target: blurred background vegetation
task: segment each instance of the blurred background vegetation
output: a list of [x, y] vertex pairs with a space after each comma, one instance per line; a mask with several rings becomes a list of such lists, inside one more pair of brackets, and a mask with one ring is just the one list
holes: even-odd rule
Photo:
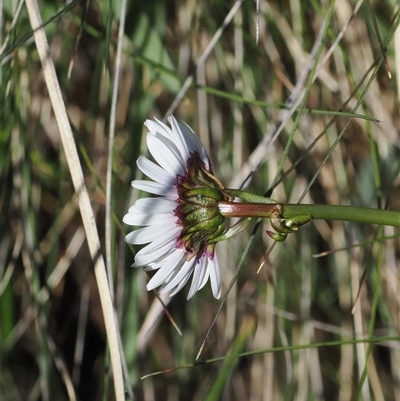
[[[400, 65], [400, 39], [392, 39], [400, 20], [398, 0], [371, 1], [393, 78], [389, 79], [385, 66], [376, 64], [383, 59], [367, 2], [352, 16], [356, 1], [338, 0], [320, 49], [328, 59], [309, 86], [304, 106], [286, 118], [284, 105], [304, 73], [307, 84], [309, 57], [324, 25], [331, 1], [260, 0], [259, 18], [255, 1], [244, 0], [225, 28], [205, 62], [196, 69], [196, 64], [235, 3], [219, 0], [174, 0], [128, 1], [121, 64], [116, 67], [115, 60], [121, 5], [119, 1], [73, 1], [67, 4], [48, 0], [39, 3], [70, 122], [73, 128], [101, 238], [104, 246], [105, 191], [111, 104], [115, 68], [121, 72], [115, 123], [112, 198], [112, 260], [113, 284], [127, 369], [127, 399], [142, 400], [400, 400], [400, 231], [387, 227], [319, 221], [310, 223], [272, 251], [258, 275], [257, 270], [272, 242], [265, 232], [268, 221], [219, 246], [225, 292], [243, 254], [242, 269], [205, 346], [201, 360], [253, 351], [257, 353], [141, 379], [144, 374], [192, 363], [221, 302], [213, 299], [209, 285], [188, 302], [185, 289], [166, 306], [182, 332], [180, 336], [165, 314], [151, 313], [160, 301], [145, 289], [146, 274], [131, 267], [136, 249], [126, 247], [121, 218], [140, 194], [131, 191], [130, 181], [141, 176], [135, 165], [138, 155], [146, 153], [144, 121], [155, 116], [163, 119], [188, 76], [193, 75], [193, 82], [172, 113], [195, 128], [209, 152], [216, 175], [226, 185], [242, 186], [250, 171], [248, 162], [260, 155], [246, 184], [252, 191], [264, 195], [278, 175], [304, 157], [273, 191], [272, 198], [296, 203], [307, 187], [304, 202], [386, 208], [400, 211]], [[114, 400], [104, 324], [95, 278], [78, 207], [24, 3], [6, 0], [2, 4], [1, 49], [1, 139], [0, 314], [1, 345], [0, 400]], [[359, 114], [380, 120], [376, 122], [357, 117], [350, 120], [337, 111], [351, 113], [360, 100]], [[275, 142], [267, 141], [282, 120], [285, 126]], [[310, 153], [305, 149], [324, 131]], [[349, 339], [367, 339], [364, 343], [348, 344]], [[314, 53], [310, 67], [316, 67], [317, 58]]]

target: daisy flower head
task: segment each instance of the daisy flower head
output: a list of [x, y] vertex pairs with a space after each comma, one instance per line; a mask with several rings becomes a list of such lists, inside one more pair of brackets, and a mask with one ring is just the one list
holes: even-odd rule
[[224, 187], [213, 174], [211, 163], [202, 143], [190, 127], [171, 116], [168, 118], [169, 126], [156, 119], [146, 121], [145, 125], [149, 130], [146, 137], [148, 149], [155, 162], [140, 156], [137, 162], [138, 168], [152, 180], [134, 180], [131, 186], [156, 196], [138, 199], [123, 218], [125, 224], [141, 227], [129, 233], [125, 239], [127, 243], [138, 245], [146, 245], [136, 254], [134, 266], [143, 268], [148, 271], [157, 270], [146, 286], [148, 291], [161, 287], [161, 293], [170, 292], [171, 296], [179, 292], [192, 277], [191, 285], [187, 296], [188, 300], [210, 280], [214, 297], [219, 299], [221, 292], [221, 269], [215, 249], [215, 245], [219, 238], [226, 230], [226, 218], [219, 213], [218, 202], [232, 200], [232, 196], [224, 192]]

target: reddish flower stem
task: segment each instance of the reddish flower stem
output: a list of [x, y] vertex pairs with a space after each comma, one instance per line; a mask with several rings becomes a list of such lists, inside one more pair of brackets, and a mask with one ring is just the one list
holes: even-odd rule
[[250, 203], [239, 203], [223, 201], [219, 203], [219, 209], [221, 214], [228, 217], [265, 217], [263, 218], [271, 217], [272, 212], [276, 211], [280, 213], [282, 210], [281, 204], [272, 204]]

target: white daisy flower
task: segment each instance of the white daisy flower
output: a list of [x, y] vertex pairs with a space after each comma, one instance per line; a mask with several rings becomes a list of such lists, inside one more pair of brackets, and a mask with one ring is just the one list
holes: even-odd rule
[[198, 137], [188, 125], [179, 122], [171, 115], [168, 119], [171, 128], [158, 120], [147, 120], [145, 124], [149, 131], [147, 135], [147, 146], [156, 163], [144, 157], [140, 157], [137, 161], [138, 168], [153, 181], [143, 180], [136, 180], [131, 183], [133, 187], [157, 196], [137, 200], [124, 217], [124, 223], [134, 226], [144, 226], [128, 234], [125, 239], [129, 244], [139, 245], [148, 244], [136, 254], [134, 267], [144, 267], [146, 271], [157, 270], [145, 288], [149, 291], [161, 286], [161, 293], [170, 292], [171, 297], [181, 290], [192, 276], [191, 284], [187, 298], [189, 299], [210, 280], [214, 297], [219, 298], [221, 294], [221, 269], [215, 249], [216, 239], [226, 232], [226, 218], [219, 213], [218, 204], [222, 201], [230, 201], [234, 198], [225, 192], [223, 186], [213, 175], [211, 163], [205, 150]]

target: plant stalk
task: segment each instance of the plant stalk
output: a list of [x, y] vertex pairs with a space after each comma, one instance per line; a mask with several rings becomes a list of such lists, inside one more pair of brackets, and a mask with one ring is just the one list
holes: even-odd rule
[[220, 202], [219, 206], [221, 214], [231, 217], [250, 217], [269, 218], [276, 209], [279, 204], [283, 209], [279, 216], [284, 219], [293, 218], [297, 216], [310, 214], [313, 219], [334, 220], [347, 221], [370, 224], [384, 225], [400, 227], [400, 212], [387, 210], [349, 206], [337, 205], [299, 204], [284, 204], [246, 203]]

